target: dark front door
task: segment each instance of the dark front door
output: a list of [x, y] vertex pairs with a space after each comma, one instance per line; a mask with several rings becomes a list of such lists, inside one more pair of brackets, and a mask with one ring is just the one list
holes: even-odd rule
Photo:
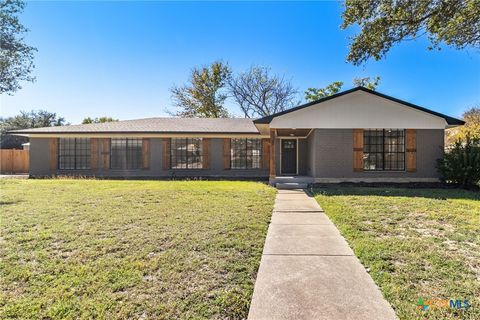
[[297, 164], [297, 139], [281, 139], [281, 150], [282, 154], [281, 159], [281, 174], [296, 174]]

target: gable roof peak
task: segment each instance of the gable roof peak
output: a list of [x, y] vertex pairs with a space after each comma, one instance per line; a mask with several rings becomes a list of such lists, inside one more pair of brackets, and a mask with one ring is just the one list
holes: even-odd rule
[[262, 118], [254, 120], [254, 123], [259, 124], [268, 124], [276, 117], [296, 111], [313, 105], [322, 103], [357, 91], [361, 91], [395, 102], [417, 110], [425, 112], [444, 119], [447, 123], [449, 125], [455, 126], [459, 125], [463, 125], [466, 123], [464, 121], [446, 115], [411, 103], [406, 101], [401, 100], [385, 94], [367, 88], [362, 86], [359, 86], [328, 96], [322, 98], [314, 101], [303, 104], [299, 106], [276, 113]]

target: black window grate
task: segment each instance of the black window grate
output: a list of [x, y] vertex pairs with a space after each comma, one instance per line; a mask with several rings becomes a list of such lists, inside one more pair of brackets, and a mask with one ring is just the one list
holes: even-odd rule
[[142, 159], [142, 152], [143, 140], [135, 138], [111, 138], [111, 146], [110, 169], [141, 169], [143, 164]]
[[261, 168], [262, 154], [261, 139], [257, 139], [231, 139], [231, 169], [257, 169]]
[[202, 138], [171, 138], [171, 148], [170, 157], [171, 169], [203, 169], [203, 153]]
[[375, 129], [373, 130], [364, 130], [364, 170], [369, 171], [405, 171], [405, 130], [399, 129]]
[[91, 150], [89, 138], [60, 138], [58, 148], [58, 165], [59, 169], [64, 170], [75, 170], [90, 169]]

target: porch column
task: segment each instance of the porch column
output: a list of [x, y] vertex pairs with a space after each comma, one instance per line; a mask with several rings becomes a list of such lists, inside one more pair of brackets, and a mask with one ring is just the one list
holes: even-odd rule
[[269, 169], [270, 167], [269, 175], [270, 179], [274, 179], [276, 176], [276, 170], [275, 151], [275, 143], [276, 133], [276, 129], [270, 129], [270, 160]]

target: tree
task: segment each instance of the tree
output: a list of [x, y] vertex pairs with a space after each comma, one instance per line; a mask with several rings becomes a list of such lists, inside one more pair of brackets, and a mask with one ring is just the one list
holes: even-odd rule
[[93, 118], [89, 117], [83, 119], [82, 124], [103, 123], [110, 122], [115, 122], [119, 120], [117, 119], [113, 119], [112, 117], [108, 117], [104, 116], [104, 117], [97, 118]]
[[347, 60], [358, 66], [371, 58], [381, 60], [393, 45], [402, 41], [411, 40], [427, 34], [431, 44], [430, 49], [436, 48], [440, 50], [440, 44], [444, 43], [457, 49], [463, 49], [467, 47], [480, 48], [480, 3], [476, 0], [453, 0], [449, 1], [443, 0], [426, 1], [408, 0], [403, 1], [353, 0], [345, 0], [345, 9], [342, 14], [343, 22], [340, 28], [346, 28], [353, 25], [359, 25], [361, 29], [360, 33], [351, 39], [350, 50]]
[[449, 146], [453, 145], [457, 140], [465, 140], [467, 136], [475, 140], [480, 140], [480, 107], [472, 107], [463, 113], [462, 117], [466, 125], [446, 130], [446, 145]]
[[33, 60], [35, 51], [37, 51], [34, 47], [27, 45], [24, 41], [24, 34], [29, 30], [19, 22], [18, 16], [23, 10], [25, 6], [25, 2], [18, 0], [2, 0], [0, 3], [0, 94], [6, 93], [11, 94], [22, 88], [19, 81], [28, 81], [32, 82], [36, 79], [30, 75], [34, 68]]
[[380, 77], [378, 76], [372, 79], [370, 77], [358, 78], [354, 78], [353, 80], [353, 84], [356, 86], [360, 86], [366, 88], [370, 90], [376, 90], [377, 86], [378, 86], [380, 81]]
[[15, 116], [6, 118], [0, 117], [1, 148], [21, 148], [21, 144], [27, 142], [29, 138], [5, 134], [8, 131], [22, 129], [36, 128], [45, 127], [66, 125], [64, 117], [57, 117], [56, 113], [52, 113], [45, 110], [39, 110], [37, 111], [33, 110], [29, 112], [21, 111], [20, 114]]
[[[308, 88], [305, 92], [305, 99], [310, 102], [318, 100], [325, 97], [330, 96], [337, 93], [341, 90], [344, 83], [339, 81], [330, 84], [324, 88]], [[359, 78], [354, 78], [353, 81], [354, 86], [359, 86], [364, 87], [371, 90], [376, 90], [376, 89], [380, 82], [381, 77], [377, 76], [373, 78], [369, 77]]]
[[343, 82], [338, 81], [332, 83], [328, 85], [324, 88], [308, 88], [305, 92], [305, 99], [308, 101], [315, 101], [320, 99], [334, 94], [339, 92], [343, 86]]
[[204, 66], [200, 68], [194, 68], [191, 73], [189, 82], [185, 85], [180, 87], [174, 86], [171, 90], [175, 106], [181, 110], [173, 115], [183, 117], [194, 117], [213, 118], [228, 117], [228, 112], [224, 105], [227, 96], [225, 87], [231, 75], [231, 71], [228, 65], [221, 62], [215, 62], [208, 66]]
[[270, 74], [270, 68], [259, 66], [252, 66], [248, 71], [241, 73], [236, 76], [231, 78], [229, 82], [229, 90], [231, 95], [247, 118], [259, 117], [263, 117], [285, 110], [294, 106], [297, 93], [297, 90], [293, 88], [292, 84], [282, 76], [274, 75]]

